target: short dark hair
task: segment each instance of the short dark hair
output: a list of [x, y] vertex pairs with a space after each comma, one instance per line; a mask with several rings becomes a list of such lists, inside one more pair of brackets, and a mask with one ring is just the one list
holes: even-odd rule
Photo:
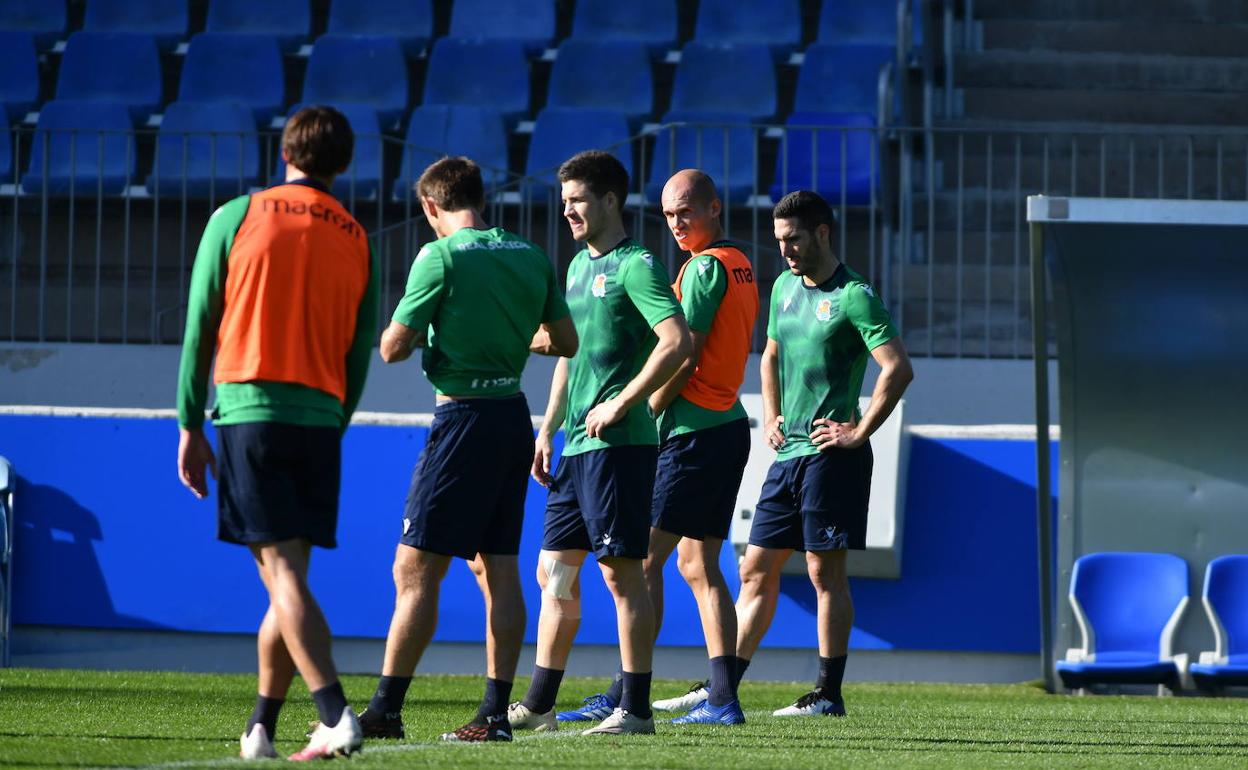
[[629, 183], [628, 173], [620, 160], [610, 153], [600, 150], [586, 150], [575, 155], [560, 166], [557, 176], [559, 182], [578, 181], [584, 183], [594, 195], [601, 198], [611, 191], [616, 194], [619, 210], [622, 211], [626, 200]]
[[826, 224], [831, 229], [835, 224], [835, 216], [829, 204], [817, 193], [805, 190], [798, 190], [785, 195], [773, 208], [773, 219], [796, 219], [802, 229], [813, 233], [819, 225]]
[[475, 162], [464, 156], [443, 157], [427, 167], [416, 183], [416, 191], [419, 196], [431, 198], [440, 210], [451, 212], [469, 209], [480, 212], [485, 206], [485, 193], [481, 170]]
[[289, 164], [311, 177], [331, 177], [343, 173], [351, 163], [354, 147], [354, 134], [349, 122], [342, 113], [331, 107], [320, 105], [312, 105], [301, 109], [288, 119], [282, 133], [282, 149]]

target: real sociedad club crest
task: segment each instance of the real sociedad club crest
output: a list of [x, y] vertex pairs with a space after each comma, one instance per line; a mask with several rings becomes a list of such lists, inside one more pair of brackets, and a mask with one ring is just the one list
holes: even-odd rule
[[816, 318], [820, 321], [826, 321], [830, 320], [832, 315], [831, 308], [831, 299], [824, 299], [820, 300], [816, 308]]
[[595, 276], [591, 288], [593, 296], [601, 298], [605, 296], [606, 292], [606, 274], [599, 274]]

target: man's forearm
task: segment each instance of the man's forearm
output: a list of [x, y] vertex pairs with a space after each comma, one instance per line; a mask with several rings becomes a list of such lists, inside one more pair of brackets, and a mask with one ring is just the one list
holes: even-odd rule
[[777, 366], [778, 362], [773, 355], [763, 354], [760, 365], [760, 373], [763, 407], [764, 425], [769, 425], [780, 412], [780, 391]]
[[682, 391], [693, 375], [697, 367], [696, 360], [688, 359], [680, 367], [674, 376], [661, 386], [650, 396], [649, 401], [651, 409], [656, 415], [664, 411], [672, 404]]
[[567, 396], [567, 358], [560, 358], [556, 364], [552, 379], [551, 390], [549, 395], [547, 408], [542, 423], [541, 432], [548, 436], [553, 437], [566, 420]]
[[869, 406], [858, 425], [857, 432], [864, 438], [869, 438], [889, 416], [895, 408], [913, 377], [908, 370], [898, 366], [890, 366], [881, 370], [874, 388]]
[[661, 338], [647, 359], [641, 371], [625, 387], [616, 398], [619, 399], [624, 410], [630, 409], [643, 401], [653, 392], [674, 376], [688, 355], [687, 346], [681, 344], [680, 338], [667, 340]]

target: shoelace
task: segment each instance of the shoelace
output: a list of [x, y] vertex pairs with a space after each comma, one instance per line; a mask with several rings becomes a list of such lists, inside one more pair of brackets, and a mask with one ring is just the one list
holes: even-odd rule
[[814, 690], [802, 696], [796, 701], [795, 706], [800, 709], [809, 707], [817, 703], [822, 700], [827, 700], [823, 693], [819, 690]]
[[695, 693], [700, 690], [709, 689], [709, 680], [705, 680], [694, 683], [689, 689], [686, 694], [690, 694]]
[[613, 705], [605, 694], [595, 694], [584, 699], [583, 701], [588, 708], [595, 709], [605, 707], [610, 707]]

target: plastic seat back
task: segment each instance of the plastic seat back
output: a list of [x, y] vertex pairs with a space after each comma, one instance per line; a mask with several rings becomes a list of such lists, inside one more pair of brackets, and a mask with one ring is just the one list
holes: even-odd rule
[[715, 44], [759, 44], [767, 46], [776, 56], [786, 55], [801, 43], [801, 18], [799, 0], [700, 0], [694, 36], [696, 42]]
[[489, 105], [502, 113], [510, 126], [529, 110], [530, 86], [528, 64], [522, 45], [515, 41], [464, 40], [443, 37], [436, 42], [429, 61], [424, 94], [424, 104], [470, 106]]
[[598, 42], [607, 41], [629, 41], [643, 43], [653, 56], [676, 46], [678, 34], [676, 0], [638, 0], [622, 3], [617, 0], [577, 0], [571, 35], [572, 39]]
[[35, 194], [45, 191], [53, 195], [73, 194], [77, 197], [95, 197], [100, 191], [105, 195], [121, 195], [134, 172], [136, 161], [130, 117], [124, 105], [115, 103], [54, 100], [42, 106], [36, 128], [29, 166], [21, 185], [25, 192]]
[[1248, 656], [1248, 555], [1231, 555], [1214, 559], [1207, 567], [1202, 595], [1207, 607], [1215, 614], [1220, 627], [1221, 649], [1224, 655]]
[[305, 103], [343, 104], [350, 103], [366, 105], [375, 110], [382, 126], [388, 130], [397, 128], [407, 107], [408, 89], [407, 64], [398, 38], [386, 36], [356, 36], [324, 35], [316, 41], [309, 59], [304, 84], [303, 99]]
[[311, 31], [311, 16], [309, 0], [210, 0], [205, 27], [206, 32], [265, 35], [275, 37], [283, 50], [291, 51], [307, 40]]
[[40, 83], [37, 57], [33, 35], [25, 31], [0, 30], [0, 108], [8, 122], [18, 122], [38, 103]]
[[4, 0], [0, 5], [0, 29], [26, 31], [34, 36], [36, 44], [40, 50], [50, 48], [66, 31], [68, 19], [66, 0]]
[[470, 158], [480, 166], [487, 191], [497, 187], [506, 181], [508, 164], [507, 149], [507, 135], [503, 118], [499, 112], [491, 107], [443, 105], [424, 105], [413, 110], [406, 136], [400, 175], [395, 182], [393, 196], [397, 201], [411, 199], [413, 184], [429, 164], [445, 156], [463, 155]]
[[818, 43], [860, 43], [891, 46], [895, 45], [897, 30], [897, 7], [895, 3], [884, 0], [823, 0], [820, 14], [817, 38]]
[[433, 35], [433, 13], [431, 0], [370, 0], [366, 3], [359, 0], [333, 0], [329, 13], [327, 33], [341, 35], [386, 35], [396, 37], [409, 57], [416, 57], [427, 47]]
[[748, 124], [747, 116], [729, 113], [709, 113], [687, 114], [672, 112], [664, 116], [663, 123], [687, 122], [691, 125], [660, 128], [655, 140], [648, 181], [645, 190], [648, 201], [659, 202], [664, 183], [675, 171], [685, 168], [699, 168], [715, 180], [721, 200], [725, 206], [745, 204], [756, 188], [755, 143], [762, 132]]
[[556, 171], [562, 163], [577, 153], [585, 150], [598, 149], [609, 151], [620, 160], [631, 178], [633, 174], [632, 152], [629, 140], [629, 128], [624, 116], [617, 112], [607, 110], [547, 107], [538, 116], [528, 151], [525, 173], [539, 183], [535, 193], [545, 192], [545, 188], [557, 188]]
[[700, 113], [730, 113], [744, 115], [747, 120], [761, 121], [773, 117], [777, 111], [777, 89], [774, 62], [764, 45], [712, 45], [692, 42], [683, 49], [681, 61], [676, 70], [671, 102], [671, 112], [683, 114]]
[[[351, 163], [345, 171], [336, 178], [332, 191], [344, 204], [349, 205], [356, 200], [374, 200], [382, 184], [383, 170], [383, 142], [376, 111], [367, 105], [353, 104], [332, 104], [347, 118], [354, 135], [354, 149]], [[279, 154], [272, 183], [279, 183], [284, 180], [286, 165]], [[290, 109], [288, 117], [293, 115], [308, 104], [297, 104]]]
[[815, 44], [808, 48], [798, 78], [794, 110], [798, 112], [856, 112], [876, 116], [879, 110], [878, 81], [881, 67], [894, 58], [894, 50], [883, 46]]
[[624, 114], [630, 121], [640, 121], [651, 114], [653, 106], [653, 79], [648, 52], [642, 43], [625, 41], [568, 40], [561, 45], [551, 73], [547, 102], [550, 107], [570, 107], [614, 111]]
[[136, 123], [144, 122], [161, 104], [162, 84], [160, 60], [154, 37], [148, 35], [120, 33], [75, 32], [68, 40], [59, 71], [56, 93], [57, 100], [97, 101], [125, 105]]
[[1094, 652], [1098, 661], [1158, 657], [1162, 649], [1167, 647], [1180, 613], [1188, 597], [1188, 567], [1184, 560], [1174, 555], [1157, 553], [1106, 552], [1086, 555], [1077, 560], [1072, 576], [1070, 593], [1081, 627], [1091, 632]]
[[188, 0], [89, 0], [86, 5], [83, 29], [89, 31], [152, 34], [161, 50], [172, 50], [180, 40], [186, 39], [188, 28]]
[[152, 173], [147, 182], [148, 191], [155, 193], [158, 185], [161, 195], [209, 197], [219, 200], [239, 195], [258, 183], [260, 174], [259, 139], [251, 110], [238, 103], [210, 103], [176, 102], [167, 107], [160, 129]]
[[464, 39], [485, 39], [497, 41], [516, 41], [531, 55], [538, 53], [549, 46], [555, 35], [555, 0], [509, 0], [502, 2], [495, 0], [455, 0], [452, 10], [449, 37]]
[[871, 188], [878, 183], [881, 174], [875, 150], [875, 121], [871, 116], [855, 113], [795, 113], [786, 120], [786, 130], [777, 155], [775, 181], [770, 191], [772, 200], [778, 202], [783, 195], [796, 190], [814, 190], [835, 206], [840, 204], [843, 196], [847, 205], [863, 205], [871, 202]]
[[182, 71], [178, 100], [198, 102], [239, 102], [249, 107], [258, 122], [264, 124], [280, 111], [285, 98], [285, 86], [281, 56], [275, 39], [270, 36], [205, 32], [194, 36], [190, 43]]

